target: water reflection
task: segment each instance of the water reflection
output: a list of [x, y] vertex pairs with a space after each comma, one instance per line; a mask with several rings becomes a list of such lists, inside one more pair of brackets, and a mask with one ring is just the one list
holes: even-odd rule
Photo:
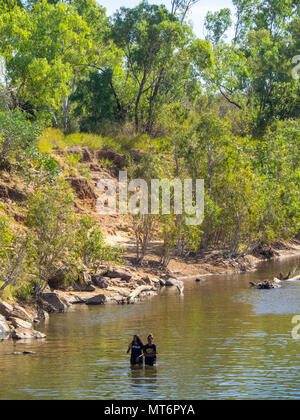
[[130, 367], [128, 374], [129, 379], [131, 388], [133, 393], [137, 394], [137, 399], [151, 399], [153, 394], [157, 389], [157, 367], [150, 367]]

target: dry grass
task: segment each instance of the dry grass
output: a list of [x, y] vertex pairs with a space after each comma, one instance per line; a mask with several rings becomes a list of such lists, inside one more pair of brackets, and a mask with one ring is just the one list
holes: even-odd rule
[[94, 150], [104, 148], [110, 148], [119, 152], [125, 153], [132, 149], [136, 148], [142, 150], [147, 150], [148, 146], [154, 142], [148, 136], [144, 135], [127, 136], [126, 134], [120, 134], [114, 137], [103, 137], [99, 135], [84, 133], [79, 133], [64, 135], [60, 129], [49, 128], [43, 131], [45, 132], [39, 137], [39, 148], [41, 152], [50, 154], [56, 149], [63, 149], [76, 146], [81, 147], [88, 147]]

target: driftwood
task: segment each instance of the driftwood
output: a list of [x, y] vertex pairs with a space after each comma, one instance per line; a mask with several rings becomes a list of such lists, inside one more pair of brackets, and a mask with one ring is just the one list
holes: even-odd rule
[[272, 280], [266, 280], [258, 283], [250, 282], [250, 286], [257, 289], [273, 289], [281, 287], [282, 283], [285, 281], [300, 281], [300, 275], [296, 276], [297, 277], [290, 278], [291, 273], [290, 273], [285, 277], [284, 277], [281, 272], [279, 278], [275, 278]]
[[130, 294], [130, 292], [123, 291], [119, 289], [112, 287], [109, 286], [106, 290], [115, 292], [119, 294], [119, 295], [123, 297], [128, 298]]
[[290, 281], [300, 281], [300, 275], [297, 276], [293, 278], [287, 279]]
[[141, 293], [148, 291], [156, 291], [157, 289], [153, 286], [144, 286], [144, 285], [139, 287], [134, 291], [127, 297], [127, 301], [130, 302], [134, 301]]
[[262, 282], [256, 283], [250, 282], [250, 286], [254, 288], [262, 290], [266, 290], [278, 288], [280, 287], [279, 282], [280, 284], [279, 280], [275, 279], [273, 280], [266, 280]]
[[281, 272], [278, 278], [280, 281], [284, 281], [289, 280], [290, 276], [291, 276], [291, 272], [288, 272], [290, 273], [286, 276], [284, 276]]

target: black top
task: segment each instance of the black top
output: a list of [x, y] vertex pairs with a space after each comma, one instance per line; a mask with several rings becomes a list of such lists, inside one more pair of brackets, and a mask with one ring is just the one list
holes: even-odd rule
[[[145, 360], [145, 364], [150, 365], [151, 365], [155, 364], [156, 360], [156, 357], [157, 349], [155, 344], [150, 345], [148, 344], [144, 346]], [[147, 355], [151, 355], [154, 354], [156, 355], [153, 357], [147, 357]]]
[[137, 358], [142, 355], [143, 350], [143, 346], [142, 345], [136, 344], [133, 341], [132, 343], [131, 360], [131, 364], [135, 364], [144, 362], [143, 361], [141, 357], [138, 361]]

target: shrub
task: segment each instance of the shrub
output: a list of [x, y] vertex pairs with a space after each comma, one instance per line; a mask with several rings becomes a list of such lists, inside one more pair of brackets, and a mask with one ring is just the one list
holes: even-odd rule
[[68, 188], [64, 183], [60, 182], [55, 185], [47, 185], [40, 188], [30, 196], [26, 221], [27, 226], [31, 229], [31, 239], [29, 249], [31, 274], [43, 290], [49, 279], [55, 275], [59, 268], [72, 266], [75, 262], [72, 258], [74, 247], [74, 231], [76, 228], [76, 218], [73, 206], [74, 197]]
[[96, 223], [90, 217], [86, 216], [80, 219], [79, 224], [79, 228], [76, 233], [76, 251], [77, 255], [82, 261], [85, 266], [94, 270], [97, 271], [100, 265], [107, 261], [121, 263], [122, 261], [120, 257], [123, 249], [111, 246], [105, 243], [102, 233]]
[[9, 286], [16, 285], [23, 275], [26, 263], [26, 249], [27, 239], [21, 234], [18, 235], [12, 230], [8, 219], [4, 217], [0, 217], [0, 287], [1, 292], [9, 287]]
[[41, 133], [40, 126], [36, 123], [31, 123], [27, 121], [25, 115], [17, 111], [0, 112], [0, 159], [3, 161], [18, 161], [23, 160], [24, 156], [31, 148], [37, 144], [38, 138]]

